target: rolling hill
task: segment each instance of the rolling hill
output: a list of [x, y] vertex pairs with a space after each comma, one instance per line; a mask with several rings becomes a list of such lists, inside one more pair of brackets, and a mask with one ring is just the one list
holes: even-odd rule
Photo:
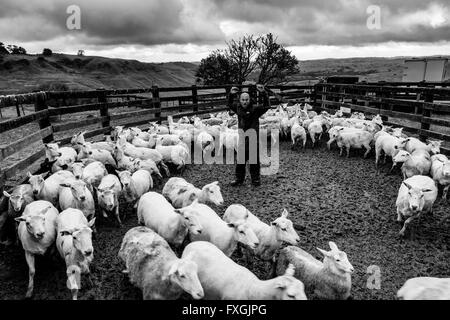
[[[199, 63], [191, 62], [146, 63], [135, 60], [116, 59], [92, 56], [85, 56], [81, 57], [74, 55], [54, 54], [48, 58], [41, 55], [8, 55], [0, 56], [0, 94], [26, 92], [38, 89], [50, 90], [73, 89], [119, 88], [148, 87], [156, 84], [162, 87], [190, 85], [195, 83], [195, 72]], [[301, 83], [316, 79], [321, 76], [338, 75], [359, 75], [361, 80], [376, 81], [400, 81], [402, 77], [404, 56], [396, 58], [363, 58], [329, 59], [301, 61], [301, 72], [290, 79], [294, 83]]]

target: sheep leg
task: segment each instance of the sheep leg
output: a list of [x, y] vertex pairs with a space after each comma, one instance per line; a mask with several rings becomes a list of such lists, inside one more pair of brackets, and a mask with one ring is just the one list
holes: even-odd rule
[[402, 220], [402, 215], [400, 211], [400, 210], [397, 209], [397, 222], [401, 222]]
[[314, 148], [315, 142], [315, 134], [311, 132], [310, 135], [312, 142], [312, 148]]
[[448, 191], [450, 187], [450, 183], [449, 185], [445, 186], [443, 190], [442, 200], [445, 201], [447, 198]]
[[371, 149], [370, 145], [365, 145], [366, 151], [364, 155], [364, 158], [367, 158], [368, 155], [371, 150]]
[[120, 217], [119, 209], [119, 205], [118, 204], [115, 208], [115, 214], [117, 221], [119, 225], [119, 227], [122, 227], [122, 223]]
[[25, 252], [25, 256], [29, 269], [29, 281], [27, 290], [26, 294], [26, 298], [31, 298], [33, 293], [34, 285], [35, 265], [35, 258], [33, 254], [29, 252]]
[[412, 216], [410, 217], [405, 221], [403, 226], [399, 233], [400, 236], [404, 236], [406, 229], [407, 225], [411, 223], [411, 222], [415, 217], [416, 216]]
[[271, 277], [271, 278], [275, 278], [276, 276], [276, 261], [275, 256], [270, 260], [269, 264], [270, 262], [270, 269], [269, 273]]
[[347, 153], [346, 157], [349, 158], [350, 156], [350, 146], [346, 146], [346, 155]]

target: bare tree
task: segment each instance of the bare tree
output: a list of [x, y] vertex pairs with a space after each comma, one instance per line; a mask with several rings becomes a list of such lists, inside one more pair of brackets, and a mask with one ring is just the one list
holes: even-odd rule
[[280, 83], [285, 81], [288, 76], [298, 73], [299, 71], [298, 65], [299, 63], [295, 56], [281, 45], [276, 42], [277, 39], [270, 33], [257, 39], [257, 48], [258, 56], [257, 54], [256, 64], [259, 70], [258, 83], [268, 84], [271, 83]]
[[257, 39], [255, 39], [253, 35], [249, 35], [242, 38], [238, 40], [232, 40], [226, 44], [229, 46], [225, 52], [225, 55], [232, 65], [235, 78], [235, 83], [242, 84], [255, 69], [257, 64], [255, 63], [257, 52]]

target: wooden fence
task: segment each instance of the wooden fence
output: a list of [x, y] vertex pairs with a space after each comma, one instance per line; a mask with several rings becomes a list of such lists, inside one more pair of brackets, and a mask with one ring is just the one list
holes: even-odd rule
[[[74, 132], [86, 130], [85, 137], [90, 138], [110, 133], [112, 127], [116, 125], [138, 126], [147, 124], [151, 121], [164, 122], [169, 114], [176, 118], [187, 116], [207, 114], [226, 110], [226, 95], [232, 85], [218, 86], [197, 86], [159, 88], [155, 86], [150, 88], [134, 89], [51, 92], [43, 92], [6, 96], [0, 96], [0, 111], [9, 108], [17, 112], [17, 117], [0, 122], [0, 189], [17, 183], [17, 176], [23, 177], [25, 172], [37, 164], [45, 154], [43, 143], [58, 142], [62, 145], [69, 143]], [[320, 83], [313, 86], [286, 85], [282, 86], [269, 86], [273, 94], [271, 98], [272, 103], [309, 101], [317, 110], [325, 110], [333, 112], [342, 107], [369, 115], [380, 114], [387, 124], [404, 127], [406, 131], [418, 134], [422, 139], [433, 138], [447, 141], [442, 152], [450, 153], [450, 89], [444, 84], [408, 83], [360, 83], [354, 84]], [[24, 114], [24, 105], [32, 106], [32, 113]], [[249, 90], [254, 87], [240, 86]]]
[[[23, 177], [27, 170], [44, 157], [45, 153], [44, 143], [58, 142], [62, 145], [69, 143], [74, 132], [86, 130], [85, 137], [90, 138], [110, 133], [113, 126], [118, 125], [134, 126], [145, 125], [152, 121], [161, 122], [166, 120], [168, 115], [172, 115], [175, 119], [185, 116], [200, 115], [227, 110], [226, 103], [226, 96], [232, 86], [193, 86], [160, 88], [156, 86], [142, 89], [101, 90], [57, 92], [41, 92], [26, 94], [6, 96], [0, 96], [0, 110], [7, 108], [13, 108], [17, 113], [17, 117], [0, 122], [0, 133], [4, 138], [0, 140], [0, 190], [7, 185], [9, 180], [18, 176]], [[286, 99], [302, 101], [311, 95], [306, 91], [312, 88], [308, 86], [298, 86], [280, 87], [274, 86], [270, 89], [278, 91], [277, 98], [285, 95]], [[23, 105], [33, 105], [33, 112], [25, 115]], [[271, 102], [280, 102], [276, 97], [272, 95]], [[240, 86], [245, 89], [250, 90], [254, 87]], [[26, 132], [19, 137], [21, 131]], [[34, 149], [30, 145], [37, 145]]]
[[404, 130], [418, 135], [423, 140], [430, 138], [444, 141], [443, 153], [450, 154], [449, 144], [450, 140], [450, 89], [443, 84], [439, 86], [431, 86], [424, 83], [414, 84], [386, 83], [382, 85], [366, 84], [346, 84], [322, 83], [315, 86], [314, 95], [314, 104], [320, 109], [333, 112], [342, 107], [347, 108], [351, 111], [358, 111], [370, 115], [381, 115], [385, 124], [404, 127]]

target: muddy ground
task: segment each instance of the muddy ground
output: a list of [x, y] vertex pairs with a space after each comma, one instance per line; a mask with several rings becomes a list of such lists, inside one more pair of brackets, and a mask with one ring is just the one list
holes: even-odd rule
[[[301, 237], [300, 246], [317, 257], [321, 255], [315, 248], [328, 249], [328, 241], [335, 241], [340, 248], [345, 251], [354, 267], [352, 295], [355, 299], [395, 299], [397, 291], [408, 278], [420, 276], [450, 276], [450, 221], [438, 224], [445, 214], [450, 214], [450, 204], [437, 201], [433, 215], [423, 217], [421, 221], [412, 225], [417, 226], [414, 238], [401, 239], [398, 235], [401, 226], [396, 223], [395, 202], [401, 179], [400, 174], [386, 175], [389, 163], [382, 174], [376, 176], [373, 158], [364, 160], [359, 153], [353, 153], [350, 159], [340, 158], [336, 149], [330, 152], [324, 148], [291, 151], [287, 142], [282, 142], [280, 153], [280, 169], [277, 175], [262, 177], [262, 187], [252, 188], [248, 178], [245, 186], [234, 188], [227, 185], [233, 179], [234, 165], [190, 165], [182, 176], [195, 185], [200, 186], [219, 179], [225, 201], [224, 207], [213, 207], [221, 216], [229, 204], [241, 203], [267, 223], [279, 215], [284, 207], [289, 211]], [[121, 272], [123, 264], [117, 256], [123, 236], [127, 230], [137, 225], [137, 219], [130, 207], [124, 208], [128, 215], [123, 228], [119, 229], [112, 223], [103, 223], [99, 228], [99, 235], [94, 241], [95, 257], [92, 269], [94, 286], [90, 288], [84, 287], [79, 294], [79, 299], [141, 299], [141, 292], [132, 286]], [[17, 248], [0, 248], [0, 299], [23, 299], [28, 279], [28, 271], [22, 250]], [[43, 257], [37, 260], [35, 283], [35, 299], [71, 299], [66, 284], [65, 266], [62, 260]], [[381, 272], [381, 289], [367, 289], [368, 274], [366, 269], [373, 265], [378, 266]], [[235, 255], [233, 259], [244, 265], [264, 279], [268, 277], [269, 265], [255, 260], [249, 265]]]

